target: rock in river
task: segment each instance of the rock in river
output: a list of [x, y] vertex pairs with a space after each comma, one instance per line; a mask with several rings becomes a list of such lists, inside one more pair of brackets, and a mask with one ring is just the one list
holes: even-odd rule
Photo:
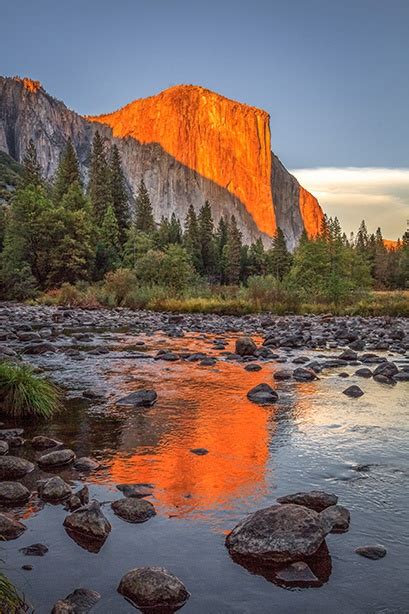
[[299, 367], [294, 370], [293, 375], [294, 379], [298, 381], [304, 382], [305, 381], [312, 381], [318, 379], [316, 374], [314, 370], [306, 367]]
[[153, 484], [139, 483], [134, 484], [119, 484], [115, 487], [122, 492], [125, 497], [130, 497], [130, 498], [134, 497], [139, 498], [147, 497], [152, 495], [153, 488]]
[[80, 471], [85, 472], [89, 472], [97, 470], [100, 466], [100, 463], [94, 459], [89, 457], [81, 457], [74, 461], [74, 468]]
[[347, 508], [340, 505], [333, 505], [328, 507], [321, 512], [321, 516], [322, 522], [327, 523], [327, 527], [330, 533], [343, 533], [348, 531], [350, 523], [350, 514]]
[[31, 444], [34, 449], [40, 450], [47, 449], [61, 445], [62, 445], [62, 442], [53, 439], [46, 436], [40, 436], [42, 435], [34, 437], [31, 441]]
[[328, 532], [324, 526], [318, 513], [301, 505], [285, 504], [281, 505], [274, 505], [257, 511], [246, 518], [233, 529], [226, 539], [226, 545], [231, 555], [245, 559], [249, 559], [265, 564], [273, 562], [293, 562], [312, 555], [317, 551], [323, 542]]
[[250, 390], [247, 394], [247, 396], [252, 402], [257, 403], [262, 405], [274, 403], [278, 400], [278, 395], [269, 385], [265, 383], [261, 383]]
[[57, 450], [43, 455], [39, 458], [38, 463], [41, 467], [46, 468], [50, 468], [63, 466], [67, 465], [71, 463], [75, 460], [75, 454], [72, 450], [68, 449], [63, 449], [61, 450]]
[[20, 552], [27, 556], [44, 556], [48, 551], [48, 547], [43, 544], [39, 543], [36, 543], [29, 546], [20, 549]]
[[30, 492], [25, 486], [18, 482], [12, 481], [5, 481], [0, 483], [0, 503], [5, 504], [16, 504], [24, 502], [28, 500], [30, 496]]
[[356, 385], [352, 385], [343, 391], [343, 394], [352, 398], [357, 398], [361, 397], [364, 393], [360, 387]]
[[62, 500], [71, 495], [71, 487], [59, 476], [54, 476], [44, 480], [42, 480], [37, 483], [38, 492], [41, 498], [52, 501], [58, 501]]
[[90, 540], [94, 540], [104, 542], [111, 530], [111, 526], [110, 524], [100, 509], [100, 505], [97, 501], [93, 500], [90, 504], [81, 508], [67, 516], [64, 521], [64, 526], [75, 535], [78, 534]]
[[9, 449], [9, 444], [5, 441], [0, 440], [0, 455], [4, 455], [8, 453]]
[[257, 347], [253, 340], [249, 336], [244, 336], [236, 340], [235, 349], [236, 354], [240, 356], [245, 356], [254, 355], [255, 351], [256, 351]]
[[80, 588], [75, 590], [63, 600], [56, 601], [51, 614], [86, 614], [99, 600], [101, 596], [98, 592], [82, 588]]
[[131, 407], [150, 407], [156, 402], [157, 398], [157, 393], [153, 390], [141, 389], [130, 394], [118, 400], [116, 404], [120, 406]]
[[8, 455], [6, 456], [0, 456], [0, 480], [16, 479], [24, 477], [28, 473], [34, 470], [34, 464], [22, 458]]
[[363, 557], [368, 558], [373, 560], [377, 560], [384, 557], [386, 555], [387, 551], [385, 547], [379, 544], [374, 545], [369, 545], [363, 546], [356, 548], [355, 552]]
[[142, 523], [156, 515], [155, 507], [148, 501], [142, 498], [124, 498], [116, 501], [112, 502], [111, 507], [115, 514], [122, 518], [122, 519], [132, 523]]
[[280, 504], [292, 504], [301, 505], [314, 510], [315, 511], [320, 512], [328, 507], [336, 505], [338, 498], [336, 495], [324, 492], [325, 491], [309, 491], [305, 492], [300, 492], [284, 496], [277, 499]]
[[190, 594], [180, 579], [162, 567], [140, 567], [130, 571], [123, 576], [118, 587], [118, 592], [123, 595], [142, 611], [173, 612], [181, 608], [189, 598]]
[[6, 514], [0, 513], [0, 537], [6, 541], [16, 539], [26, 530], [26, 526], [12, 517]]

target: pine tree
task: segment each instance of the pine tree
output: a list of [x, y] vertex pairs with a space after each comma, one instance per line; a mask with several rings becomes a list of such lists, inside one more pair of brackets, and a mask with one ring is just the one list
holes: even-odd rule
[[70, 139], [69, 139], [60, 158], [52, 193], [53, 201], [55, 205], [58, 205], [70, 187], [75, 183], [81, 186], [81, 179], [78, 160], [75, 150]]
[[377, 287], [383, 289], [388, 287], [387, 255], [387, 250], [384, 243], [382, 233], [380, 228], [378, 228], [375, 235], [375, 247], [374, 251], [373, 274], [374, 279]]
[[192, 261], [194, 268], [199, 273], [203, 271], [203, 265], [198, 220], [194, 209], [192, 205], [190, 205], [188, 211], [185, 222], [184, 245]]
[[256, 242], [251, 245], [248, 251], [248, 275], [265, 275], [267, 267], [267, 256], [264, 247], [262, 239], [259, 237]]
[[123, 245], [126, 239], [130, 221], [129, 200], [119, 152], [118, 147], [114, 144], [111, 150], [109, 164], [110, 194], [110, 201], [113, 207], [117, 219], [119, 230], [121, 244]]
[[90, 175], [88, 187], [88, 191], [95, 221], [100, 226], [101, 226], [106, 210], [111, 203], [109, 177], [109, 171], [104, 150], [103, 142], [97, 130], [93, 139], [91, 156]]
[[358, 253], [362, 255], [368, 255], [368, 248], [369, 238], [367, 229], [366, 224], [364, 220], [362, 220], [356, 236], [355, 242], [355, 246]]
[[201, 252], [202, 274], [209, 276], [213, 275], [215, 271], [215, 249], [213, 232], [214, 228], [210, 204], [207, 200], [204, 205], [200, 210], [198, 218], [198, 224]]
[[119, 229], [115, 213], [111, 204], [106, 209], [99, 233], [99, 240], [97, 245], [96, 262], [96, 274], [98, 278], [102, 277], [107, 272], [119, 266], [120, 262], [120, 252], [121, 250]]
[[224, 249], [224, 253], [226, 260], [226, 278], [228, 283], [233, 284], [237, 284], [239, 280], [240, 274], [241, 254], [242, 240], [240, 231], [238, 229], [236, 220], [234, 216], [232, 216], [228, 226], [228, 239]]
[[181, 225], [179, 221], [176, 217], [175, 213], [172, 213], [170, 220], [164, 217], [162, 217], [157, 233], [156, 238], [156, 243], [159, 248], [163, 249], [171, 244], [182, 244], [182, 230]]
[[222, 216], [219, 221], [215, 237], [216, 255], [216, 270], [219, 281], [223, 285], [227, 279], [225, 279], [226, 265], [224, 254], [224, 248], [227, 242], [228, 236], [228, 227], [226, 222], [223, 216]]
[[281, 281], [289, 272], [291, 267], [292, 259], [291, 255], [288, 251], [284, 235], [280, 227], [277, 230], [273, 240], [272, 248], [268, 251], [268, 271], [277, 279]]
[[43, 185], [43, 181], [40, 164], [38, 163], [36, 148], [32, 139], [30, 139], [29, 143], [24, 156], [22, 164], [23, 164], [23, 169], [21, 183], [21, 188], [29, 186], [39, 186]]
[[135, 205], [135, 228], [148, 234], [154, 233], [156, 228], [154, 220], [152, 208], [148, 192], [143, 179], [141, 180]]

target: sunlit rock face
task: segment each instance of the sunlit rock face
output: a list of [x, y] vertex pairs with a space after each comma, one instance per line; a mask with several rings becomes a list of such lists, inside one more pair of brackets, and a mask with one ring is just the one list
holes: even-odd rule
[[197, 86], [177, 86], [149, 98], [137, 100], [113, 113], [96, 117], [81, 117], [45, 92], [39, 83], [28, 79], [15, 79], [0, 78], [0, 148], [21, 162], [30, 137], [35, 141], [40, 162], [46, 176], [51, 178], [56, 169], [61, 150], [70, 137], [78, 154], [83, 174], [86, 179], [88, 171], [90, 148], [94, 132], [98, 129], [108, 144], [115, 141], [120, 150], [125, 174], [131, 192], [135, 193], [142, 177], [147, 185], [156, 219], [175, 213], [182, 222], [191, 203], [197, 211], [207, 199], [211, 203], [214, 220], [235, 215], [245, 242], [250, 242], [261, 236], [267, 245], [278, 226], [282, 229], [290, 249], [295, 246], [304, 228], [313, 236], [320, 228], [322, 212], [315, 198], [300, 186], [271, 151], [269, 116], [265, 111], [236, 102]]

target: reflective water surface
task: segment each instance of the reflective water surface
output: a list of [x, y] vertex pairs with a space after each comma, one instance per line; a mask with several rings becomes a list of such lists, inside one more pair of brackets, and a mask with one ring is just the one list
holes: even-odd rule
[[[26, 436], [48, 433], [74, 449], [78, 456], [93, 455], [103, 463], [102, 469], [82, 479], [88, 483], [93, 497], [104, 503], [103, 509], [113, 528], [99, 554], [90, 553], [73, 542], [61, 526], [67, 513], [62, 507], [42, 503], [34, 496], [26, 506], [17, 509], [29, 529], [19, 539], [1, 545], [9, 576], [21, 587], [37, 613], [50, 612], [54, 602], [81, 585], [99, 591], [103, 597], [93, 611], [118, 613], [135, 611], [115, 590], [123, 573], [139, 565], [163, 565], [181, 578], [192, 595], [182, 612], [200, 614], [295, 612], [409, 612], [407, 561], [409, 541], [408, 502], [409, 468], [408, 383], [399, 383], [393, 388], [352, 376], [357, 367], [348, 367], [351, 378], [339, 378], [339, 370], [327, 371], [315, 382], [302, 384], [290, 381], [271, 384], [273, 371], [284, 366], [277, 362], [260, 362], [261, 372], [247, 372], [243, 363], [225, 360], [222, 351], [214, 349], [213, 338], [192, 334], [176, 340], [158, 334], [150, 337], [102, 333], [101, 338], [113, 350], [107, 355], [88, 355], [80, 362], [59, 354], [31, 359], [47, 368], [56, 380], [69, 387], [70, 402], [50, 426], [27, 426]], [[321, 588], [285, 589], [233, 562], [224, 545], [225, 534], [248, 512], [272, 504], [279, 495], [316, 488], [336, 493], [340, 502], [351, 510], [350, 532], [327, 537], [331, 568]], [[119, 483], [151, 483], [158, 516], [141, 525], [127, 524], [112, 513], [109, 502], [123, 496], [114, 486]], [[203, 351], [220, 359], [211, 367], [181, 360], [171, 363], [150, 358], [157, 350], [170, 348], [179, 353]], [[151, 408], [133, 409], [115, 406], [116, 399], [143, 386], [156, 389], [159, 401]], [[263, 381], [276, 387], [280, 401], [272, 407], [260, 407], [247, 400], [246, 391]], [[355, 547], [370, 543], [382, 543], [389, 552], [383, 560], [371, 561], [354, 554]], [[36, 542], [46, 543], [50, 551], [43, 557], [24, 557], [18, 549]], [[366, 395], [352, 400], [341, 393], [351, 383], [359, 383]], [[80, 484], [78, 474], [68, 468], [59, 473], [74, 485]], [[84, 402], [84, 388], [104, 396], [101, 401]], [[38, 469], [24, 480], [32, 486], [42, 474]], [[280, 351], [290, 365], [296, 353]], [[39, 456], [28, 447], [21, 453], [34, 459]], [[226, 336], [226, 351], [234, 348], [234, 339]], [[191, 449], [206, 448], [208, 453], [199, 457]], [[34, 565], [31, 572], [20, 570], [25, 562]], [[134, 354], [130, 350], [144, 351], [145, 357]], [[145, 340], [143, 349], [135, 344]]]

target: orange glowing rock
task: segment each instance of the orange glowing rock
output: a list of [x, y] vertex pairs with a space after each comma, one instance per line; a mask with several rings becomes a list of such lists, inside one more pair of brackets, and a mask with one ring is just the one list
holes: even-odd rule
[[[93, 117], [87, 116], [88, 120], [104, 123], [111, 127], [114, 136], [120, 138], [131, 137], [142, 143], [159, 143], [163, 149], [181, 163], [226, 189], [241, 201], [254, 220], [259, 230], [271, 236], [275, 233], [277, 226], [271, 186], [272, 162], [269, 114], [263, 110], [240, 103], [198, 86], [181, 85], [170, 88], [155, 96], [137, 100], [110, 114]], [[308, 234], [315, 235], [319, 230], [323, 214], [316, 199], [305, 190], [300, 187], [299, 198], [300, 211]]]
[[42, 86], [40, 81], [31, 79], [26, 77], [22, 78], [18, 77], [15, 77], [15, 80], [21, 83], [22, 83], [25, 88], [26, 89], [31, 92], [34, 93], [40, 90]]

